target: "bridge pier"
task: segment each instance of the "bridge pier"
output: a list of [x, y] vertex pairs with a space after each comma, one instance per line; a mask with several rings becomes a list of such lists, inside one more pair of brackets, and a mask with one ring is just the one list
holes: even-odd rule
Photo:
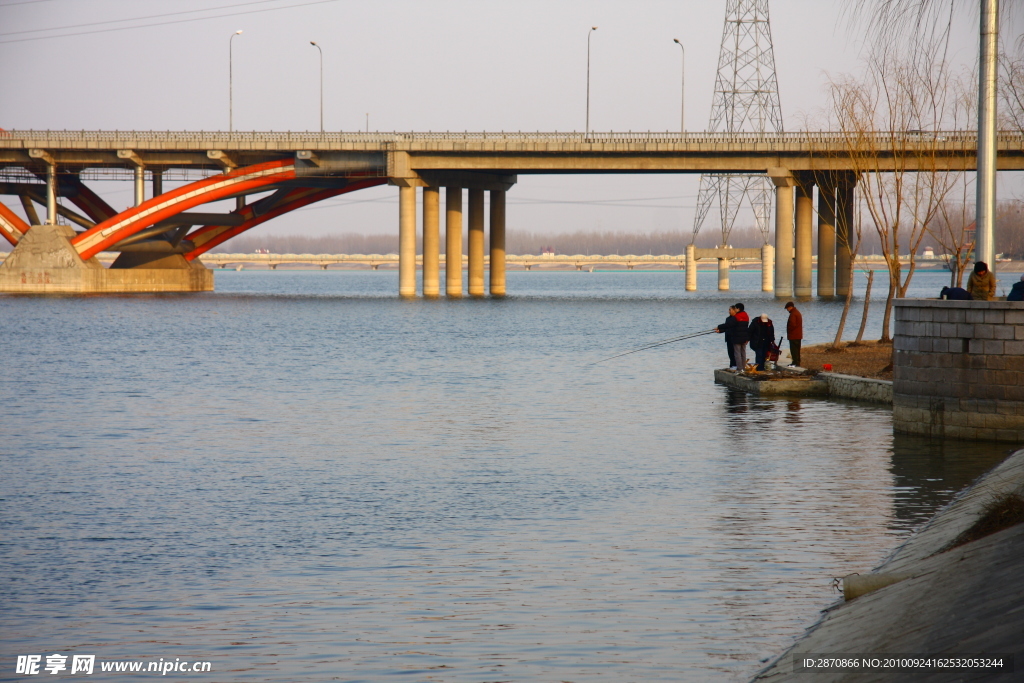
[[425, 186], [423, 190], [423, 238], [422, 292], [424, 297], [435, 298], [440, 295], [439, 266], [440, 243], [439, 234], [439, 218], [440, 192], [438, 187]]
[[399, 295], [403, 297], [415, 297], [416, 290], [416, 187], [410, 186], [399, 186], [399, 212], [400, 216], [399, 235]]
[[496, 297], [506, 296], [506, 253], [505, 238], [506, 216], [506, 193], [502, 190], [491, 190], [490, 195], [490, 295]]
[[730, 287], [729, 277], [731, 261], [727, 258], [718, 258], [718, 291], [728, 291]]
[[692, 243], [686, 247], [686, 262], [685, 287], [686, 291], [697, 291], [697, 273], [696, 246]]
[[818, 257], [817, 280], [817, 293], [819, 297], [830, 298], [835, 295], [836, 273], [836, 190], [835, 183], [829, 179], [818, 183]]
[[805, 174], [795, 188], [795, 250], [794, 297], [812, 297], [812, 264], [813, 218], [814, 213], [813, 200], [813, 181]]
[[851, 240], [853, 223], [854, 195], [856, 177], [851, 174], [845, 174], [837, 185], [836, 204], [836, 291], [836, 296], [844, 298], [848, 295], [852, 285], [851, 276], [852, 245]]
[[773, 282], [775, 258], [775, 249], [769, 244], [762, 245], [762, 292], [769, 292], [773, 291]]
[[483, 297], [485, 293], [484, 272], [484, 248], [485, 244], [484, 225], [484, 191], [479, 189], [468, 189], [468, 294], [472, 297]]
[[461, 298], [463, 294], [462, 263], [462, 188], [457, 186], [448, 186], [446, 190], [446, 295], [451, 298]]
[[787, 168], [769, 168], [768, 174], [775, 186], [775, 296], [782, 298], [789, 298], [793, 297], [794, 253], [794, 187], [797, 180]]

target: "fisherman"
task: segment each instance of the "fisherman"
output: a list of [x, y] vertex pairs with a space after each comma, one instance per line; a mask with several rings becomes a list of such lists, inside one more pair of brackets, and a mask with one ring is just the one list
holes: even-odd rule
[[763, 313], [752, 321], [749, 327], [750, 347], [754, 352], [758, 371], [765, 371], [765, 362], [769, 351], [773, 346], [775, 334], [773, 322], [767, 315]]
[[802, 313], [795, 307], [794, 302], [790, 301], [786, 303], [784, 308], [789, 312], [789, 317], [787, 321], [787, 339], [789, 340], [792, 360], [791, 365], [800, 367], [800, 354], [803, 337]]
[[715, 328], [716, 332], [725, 334], [725, 339], [730, 359], [730, 370], [744, 372], [746, 364], [746, 346], [749, 339], [749, 333], [748, 329], [749, 317], [744, 311], [744, 304], [737, 303], [729, 307], [729, 315], [724, 323]]

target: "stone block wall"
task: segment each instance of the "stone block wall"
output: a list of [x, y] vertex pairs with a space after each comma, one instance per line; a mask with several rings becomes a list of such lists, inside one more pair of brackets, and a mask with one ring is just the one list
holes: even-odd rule
[[895, 325], [894, 346], [893, 417], [895, 431], [954, 438], [1024, 442], [1024, 302], [990, 301], [948, 301], [924, 299], [899, 299], [894, 302]]

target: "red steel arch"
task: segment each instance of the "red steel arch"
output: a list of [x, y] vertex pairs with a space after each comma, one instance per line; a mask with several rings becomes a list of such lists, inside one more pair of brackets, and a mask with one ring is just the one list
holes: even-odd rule
[[28, 230], [30, 226], [18, 216], [7, 206], [0, 202], [0, 235], [13, 245], [16, 245]]
[[181, 187], [153, 198], [99, 223], [95, 226], [72, 239], [72, 243], [83, 259], [88, 259], [123, 239], [157, 223], [199, 205], [219, 200], [243, 192], [295, 178], [294, 162], [290, 160], [279, 160], [237, 169], [227, 174], [210, 177]]
[[195, 244], [195, 249], [185, 254], [185, 258], [191, 261], [224, 242], [273, 218], [316, 202], [353, 191], [381, 185], [387, 182], [387, 178], [369, 178], [351, 183], [342, 188], [321, 189], [315, 188], [298, 188], [286, 194], [275, 207], [256, 217], [254, 205], [250, 205], [235, 213], [244, 217], [245, 222], [237, 226], [208, 226], [201, 228], [185, 237]]

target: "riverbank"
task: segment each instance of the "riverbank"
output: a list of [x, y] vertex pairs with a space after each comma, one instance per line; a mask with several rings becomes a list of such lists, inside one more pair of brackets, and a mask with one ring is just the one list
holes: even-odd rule
[[[807, 659], [830, 658], [850, 659], [873, 655], [895, 654], [916, 657], [962, 657], [968, 655], [1014, 655], [1017, 666], [1024, 666], [1024, 589], [1018, 580], [1024, 573], [1024, 524], [1020, 518], [1020, 496], [1024, 496], [1024, 450], [1019, 450], [978, 480], [887, 558], [866, 577], [896, 582], [851, 600], [838, 602], [825, 610], [823, 617], [796, 643], [753, 680], [775, 682], [808, 680], [800, 665]], [[1019, 680], [1020, 673], [1005, 665], [1001, 668], [944, 670], [928, 669], [844, 669], [814, 670], [813, 681], [952, 681], [983, 679], [987, 681]], [[1001, 529], [991, 521], [1001, 516], [1013, 525]]]
[[[844, 346], [838, 349], [832, 349], [828, 343], [805, 347], [801, 352], [802, 367], [812, 370], [825, 370], [841, 374], [885, 380], [893, 380], [892, 361], [893, 347], [891, 343], [882, 343], [876, 340], [854, 344], [844, 341]], [[831, 368], [824, 367], [831, 364]]]

